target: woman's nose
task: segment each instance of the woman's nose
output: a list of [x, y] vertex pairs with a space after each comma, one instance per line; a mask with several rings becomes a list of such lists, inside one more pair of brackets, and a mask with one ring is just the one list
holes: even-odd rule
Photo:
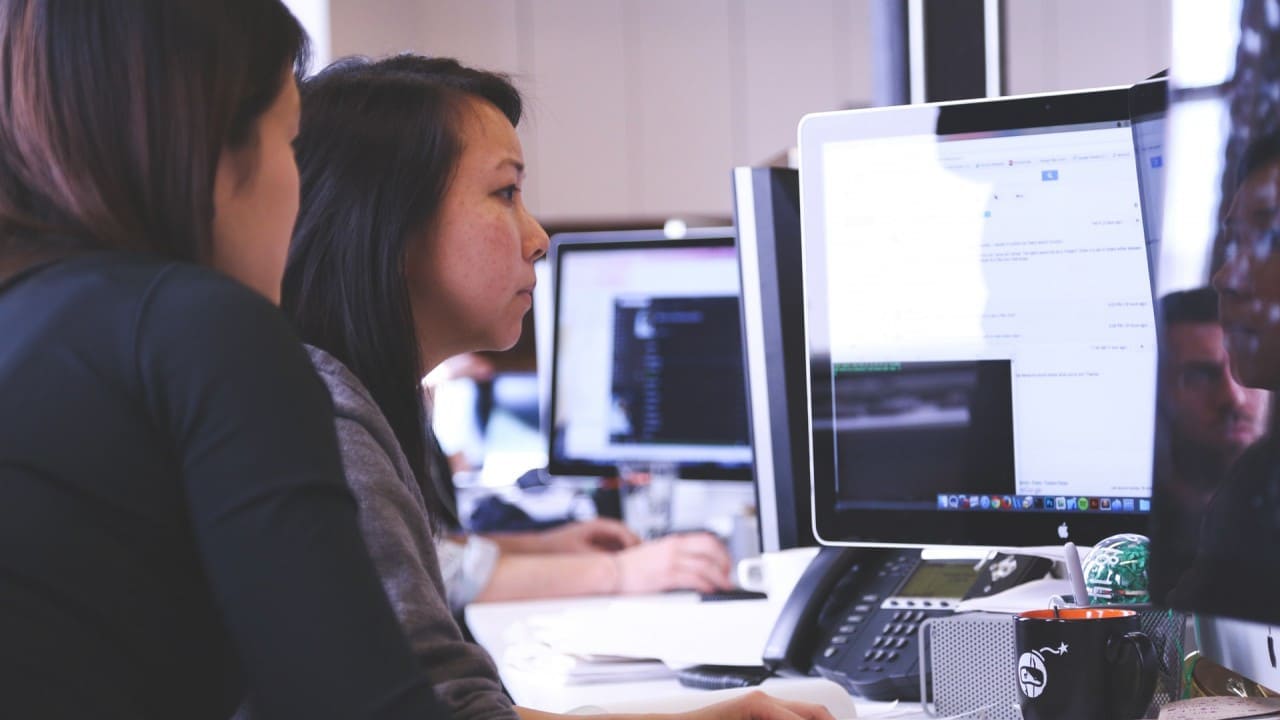
[[1224, 250], [1224, 259], [1222, 264], [1211, 278], [1211, 285], [1222, 295], [1231, 294], [1235, 295], [1243, 292], [1247, 284], [1248, 274], [1248, 260], [1247, 253], [1242, 252], [1240, 246], [1235, 243], [1228, 243]]
[[534, 261], [546, 255], [549, 245], [549, 237], [543, 228], [532, 215], [525, 212], [526, 226], [524, 235], [525, 255], [530, 261]]

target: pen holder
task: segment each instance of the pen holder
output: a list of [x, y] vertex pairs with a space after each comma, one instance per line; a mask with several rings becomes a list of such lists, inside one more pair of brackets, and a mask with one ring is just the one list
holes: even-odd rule
[[[1015, 649], [1014, 616], [1002, 613], [972, 612], [927, 620], [920, 629], [921, 703], [927, 715], [946, 717], [980, 712], [992, 720], [1021, 720], [1016, 679], [1017, 654]], [[1143, 717], [1155, 718], [1162, 706], [1180, 698], [1187, 617], [1184, 613], [1157, 608], [1148, 604], [1127, 604], [1112, 606], [1089, 606], [1096, 608], [1113, 607], [1137, 611], [1141, 630], [1150, 637], [1156, 650], [1158, 670], [1155, 694]]]

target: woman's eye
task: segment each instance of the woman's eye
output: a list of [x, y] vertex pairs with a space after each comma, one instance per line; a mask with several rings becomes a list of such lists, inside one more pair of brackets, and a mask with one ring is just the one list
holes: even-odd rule
[[510, 185], [498, 191], [498, 195], [508, 202], [513, 201], [515, 196], [519, 191], [519, 187], [515, 185]]

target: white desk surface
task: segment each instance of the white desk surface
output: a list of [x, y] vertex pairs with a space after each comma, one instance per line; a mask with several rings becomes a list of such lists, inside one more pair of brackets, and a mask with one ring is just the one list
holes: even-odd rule
[[[465, 613], [466, 622], [476, 640], [494, 659], [502, 679], [515, 702], [520, 706], [551, 712], [567, 712], [587, 705], [601, 705], [653, 698], [664, 698], [686, 694], [695, 695], [706, 691], [683, 687], [674, 679], [578, 684], [563, 684], [545, 676], [511, 667], [503, 662], [504, 653], [520, 629], [520, 623], [531, 616], [567, 612], [576, 608], [596, 609], [619, 598], [605, 597], [473, 604], [467, 607]], [[865, 701], [854, 698], [859, 717], [926, 718], [917, 702], [891, 703]], [[795, 681], [784, 679], [770, 679], [760, 688], [767, 692], [770, 687]], [[666, 595], [654, 599], [670, 603], [672, 596]]]

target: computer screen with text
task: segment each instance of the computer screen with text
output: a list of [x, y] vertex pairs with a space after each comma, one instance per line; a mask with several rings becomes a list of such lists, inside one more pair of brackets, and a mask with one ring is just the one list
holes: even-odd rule
[[737, 259], [731, 229], [712, 237], [667, 240], [624, 233], [561, 237], [555, 241], [556, 317], [553, 366], [551, 468], [557, 474], [607, 474], [622, 461], [668, 461], [680, 465], [683, 473], [712, 479], [749, 478], [751, 456], [745, 399]]
[[[818, 484], [829, 484], [835, 513], [883, 510], [990, 516], [991, 522], [977, 532], [962, 521], [952, 524], [954, 542], [1016, 542], [1017, 534], [1000, 530], [1018, 525], [995, 515], [1110, 516], [1140, 528], [1150, 507], [1156, 376], [1156, 334], [1134, 140], [1123, 90], [898, 110], [913, 117], [889, 126], [890, 112], [812, 116], [816, 146], [806, 144], [802, 125], [802, 199], [811, 366], [817, 366], [813, 428], [831, 441]], [[1040, 518], [1045, 543], [1066, 529]]]

